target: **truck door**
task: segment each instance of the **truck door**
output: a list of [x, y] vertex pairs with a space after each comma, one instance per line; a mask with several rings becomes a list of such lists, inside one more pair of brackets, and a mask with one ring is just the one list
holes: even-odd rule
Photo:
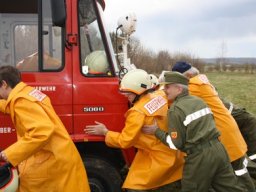
[[[77, 6], [74, 6], [74, 12], [78, 12], [79, 17], [77, 19], [79, 24], [72, 30], [77, 32], [79, 40], [79, 46], [73, 47], [75, 53], [78, 59], [73, 61], [74, 70], [73, 71], [73, 93], [74, 115], [74, 127], [75, 133], [80, 133], [84, 134], [84, 129], [86, 125], [93, 124], [97, 121], [104, 123], [111, 129], [121, 131], [124, 125], [124, 114], [128, 107], [127, 100], [118, 92], [119, 80], [115, 73], [116, 64], [114, 58], [114, 54], [111, 42], [101, 17], [102, 13], [102, 7], [97, 1], [89, 0], [79, 0]], [[81, 134], [81, 138], [90, 141], [104, 141], [103, 137], [87, 136], [84, 138]]]
[[[71, 58], [70, 54], [64, 55], [64, 35], [65, 28], [54, 26], [53, 27], [50, 0], [38, 0], [38, 13], [34, 16], [38, 18], [36, 23], [17, 25], [17, 32], [15, 32], [15, 38], [20, 41], [15, 43], [15, 49], [17, 68], [23, 72], [23, 80], [33, 86], [45, 93], [50, 97], [55, 110], [65, 125], [69, 133], [73, 133], [72, 116], [72, 74], [72, 70], [70, 64]], [[24, 38], [20, 38], [20, 31], [25, 29]], [[23, 45], [28, 43], [29, 49], [24, 50]]]
[[[71, 58], [68, 53], [65, 58], [63, 40], [65, 28], [61, 27], [53, 26], [52, 21], [52, 17], [50, 4], [50, 0], [14, 0], [12, 1], [2, 1], [0, 8], [0, 65], [12, 65], [17, 67], [22, 73], [22, 80], [28, 84], [35, 87], [45, 93], [49, 96], [56, 111], [65, 125], [69, 133], [73, 133], [72, 114], [72, 76]], [[1, 148], [4, 148], [12, 143], [16, 140], [16, 136], [15, 129], [11, 123], [9, 116], [0, 114], [0, 132]]]

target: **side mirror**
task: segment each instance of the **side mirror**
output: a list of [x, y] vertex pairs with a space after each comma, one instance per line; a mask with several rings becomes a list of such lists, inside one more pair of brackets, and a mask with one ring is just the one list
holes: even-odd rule
[[53, 25], [56, 26], [63, 27], [65, 26], [66, 18], [66, 11], [65, 0], [51, 0], [52, 19]]

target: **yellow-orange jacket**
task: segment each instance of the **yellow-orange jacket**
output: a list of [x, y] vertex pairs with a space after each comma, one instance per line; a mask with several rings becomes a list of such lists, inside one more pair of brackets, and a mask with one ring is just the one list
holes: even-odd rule
[[238, 159], [243, 156], [244, 156], [247, 150], [247, 146], [234, 119], [233, 118], [218, 96], [218, 94], [214, 87], [210, 83], [207, 77], [203, 73], [189, 79], [189, 91], [191, 95], [197, 96], [203, 99], [211, 109], [213, 113], [217, 129], [221, 132], [220, 140], [224, 145], [229, 155], [231, 162]]
[[132, 108], [127, 111], [125, 126], [121, 133], [109, 131], [106, 136], [106, 144], [112, 147], [127, 148], [134, 146], [138, 149], [135, 157], [129, 170], [129, 172], [123, 185], [123, 188], [144, 190], [158, 187], [175, 181], [181, 179], [183, 164], [183, 155], [181, 152], [173, 150], [164, 145], [164, 144], [153, 135], [147, 135], [141, 132], [142, 125], [152, 125], [155, 119], [159, 127], [167, 132], [167, 103], [166, 99], [156, 92], [153, 93], [149, 93], [141, 97]]
[[20, 181], [19, 192], [79, 192], [88, 192], [90, 191], [84, 166], [80, 156], [75, 146], [61, 121], [56, 114], [47, 96], [39, 91], [21, 82], [12, 90], [6, 102], [1, 101], [1, 109], [10, 114], [17, 132], [18, 141], [7, 148], [4, 151], [8, 159], [13, 166], [18, 166], [20, 177]]

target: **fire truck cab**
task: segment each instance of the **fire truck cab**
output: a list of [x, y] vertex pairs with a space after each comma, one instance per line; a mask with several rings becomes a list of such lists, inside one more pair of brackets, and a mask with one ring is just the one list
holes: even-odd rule
[[[15, 65], [22, 73], [22, 80], [28, 84], [35, 87], [49, 96], [56, 111], [76, 145], [84, 162], [89, 178], [90, 185], [92, 191], [99, 191], [116, 192], [121, 191], [122, 180], [121, 173], [124, 167], [130, 163], [134, 155], [133, 149], [127, 150], [114, 149], [106, 146], [104, 141], [104, 137], [86, 135], [84, 129], [86, 125], [95, 124], [95, 121], [103, 122], [111, 130], [120, 132], [124, 125], [124, 114], [128, 108], [128, 101], [118, 91], [119, 82], [118, 73], [118, 66], [116, 62], [111, 40], [103, 19], [103, 10], [105, 6], [104, 0], [2, 0], [0, 4], [0, 65]], [[15, 129], [8, 115], [0, 113], [0, 149], [4, 149], [16, 141], [16, 136]], [[90, 72], [90, 65], [88, 64], [89, 56], [96, 52], [102, 54], [104, 58], [99, 61], [97, 61], [98, 56], [92, 57], [91, 62], [103, 62], [103, 60], [106, 67], [104, 72]]]

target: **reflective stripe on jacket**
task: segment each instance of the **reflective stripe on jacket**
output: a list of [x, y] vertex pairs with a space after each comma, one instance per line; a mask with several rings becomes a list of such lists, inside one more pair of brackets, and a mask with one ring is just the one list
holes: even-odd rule
[[182, 151], [186, 152], [189, 149], [193, 148], [197, 145], [216, 138], [220, 135], [219, 131], [216, 128], [212, 113], [203, 100], [197, 97], [193, 96], [183, 93], [177, 97], [171, 106], [168, 112], [168, 118], [169, 122], [168, 126], [169, 130], [169, 135], [170, 135], [175, 146]]

